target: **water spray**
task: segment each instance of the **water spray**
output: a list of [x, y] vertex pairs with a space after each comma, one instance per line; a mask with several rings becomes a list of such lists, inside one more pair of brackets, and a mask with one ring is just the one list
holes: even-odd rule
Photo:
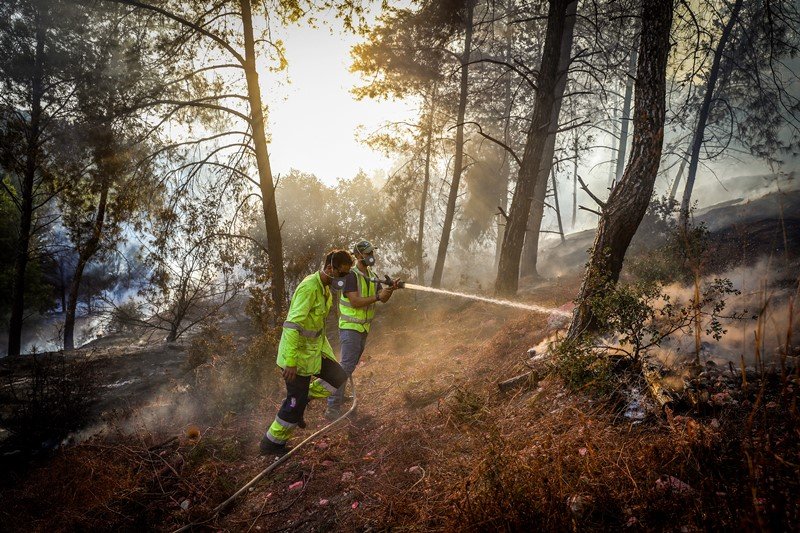
[[458, 297], [499, 305], [548, 314], [554, 314], [567, 317], [571, 316], [571, 312], [555, 308], [549, 308], [533, 304], [528, 304], [501, 299], [492, 298], [471, 294], [452, 291], [403, 282], [398, 280], [392, 280], [389, 276], [385, 276], [386, 285], [398, 288], [405, 288], [419, 291]]

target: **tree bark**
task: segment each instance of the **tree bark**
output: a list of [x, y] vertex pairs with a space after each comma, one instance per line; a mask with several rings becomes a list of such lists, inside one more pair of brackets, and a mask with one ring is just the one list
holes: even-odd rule
[[[504, 295], [512, 295], [517, 292], [520, 270], [520, 262], [525, 235], [529, 220], [533, 203], [537, 210], [543, 211], [549, 169], [552, 164], [552, 153], [545, 163], [546, 172], [542, 181], [542, 166], [548, 139], [557, 127], [556, 103], [560, 106], [560, 96], [555, 93], [561, 76], [566, 80], [566, 69], [559, 69], [561, 63], [567, 6], [577, 0], [550, 0], [549, 4], [546, 34], [531, 125], [527, 138], [522, 160], [505, 230], [495, 286], [496, 293]], [[538, 229], [542, 221], [539, 216], [539, 222], [532, 220], [532, 227], [536, 228], [535, 244], [533, 248], [538, 248]]]
[[[682, 177], [684, 171], [686, 166], [686, 157], [684, 157], [681, 162], [675, 178], [672, 185], [669, 198], [671, 202], [676, 196]], [[687, 158], [689, 155], [687, 153]]]
[[680, 209], [680, 219], [683, 225], [687, 224], [688, 220], [693, 187], [699, 162], [700, 151], [704, 140], [704, 134], [714, 97], [716, 86], [720, 71], [720, 66], [723, 54], [733, 28], [736, 23], [744, 0], [736, 0], [731, 12], [730, 19], [724, 28], [715, 51], [703, 101], [699, 110], [697, 123], [692, 142], [688, 172]]
[[[504, 101], [505, 121], [503, 133], [503, 141], [506, 146], [511, 146], [511, 117], [513, 109], [512, 84], [512, 73], [508, 71], [505, 75], [503, 87], [504, 91]], [[501, 213], [506, 213], [508, 206], [508, 187], [511, 180], [511, 155], [504, 151], [503, 163], [499, 171], [501, 175], [502, 185], [498, 205], [502, 209]], [[502, 248], [503, 236], [505, 224], [502, 214], [498, 213], [497, 217], [497, 236], [495, 244], [494, 267], [497, 268]], [[513, 25], [507, 19], [505, 27], [504, 61], [511, 63], [513, 40]], [[510, 15], [513, 9], [513, 0], [506, 5], [506, 13]]]
[[563, 226], [561, 212], [558, 195], [557, 186], [557, 180], [556, 175], [555, 168], [551, 168], [551, 174], [553, 191], [554, 203], [561, 242], [565, 242]]
[[[523, 260], [521, 268], [521, 275], [531, 275], [536, 278], [540, 277], [537, 270], [538, 258], [538, 247], [542, 222], [544, 214], [544, 205], [546, 196], [547, 182], [550, 176], [555, 152], [556, 134], [554, 131], [548, 134], [542, 158], [542, 165], [539, 172], [532, 202], [527, 232], [524, 239]], [[556, 130], [558, 125], [563, 94], [566, 86], [571, 55], [578, 0], [569, 2], [567, 7], [561, 44], [558, 68], [558, 79], [555, 86], [554, 102], [551, 117], [551, 130]]]
[[286, 304], [284, 266], [281, 231], [275, 198], [275, 186], [273, 180], [265, 131], [265, 125], [259, 80], [257, 70], [251, 7], [250, 0], [240, 0], [245, 49], [245, 62], [244, 66], [246, 77], [253, 139], [258, 169], [260, 186], [267, 238], [267, 250], [271, 271], [271, 293], [275, 309], [275, 321], [280, 323]]
[[621, 121], [621, 126], [619, 144], [617, 155], [614, 177], [609, 188], [612, 189], [619, 182], [623, 174], [627, 151], [629, 126], [631, 119], [631, 106], [634, 82], [637, 70], [637, 51], [635, 47], [631, 52], [626, 80]]
[[642, 28], [636, 82], [636, 94], [633, 120], [634, 130], [630, 159], [621, 180], [613, 189], [603, 209], [570, 328], [567, 336], [572, 339], [594, 331], [598, 326], [592, 313], [591, 298], [618, 281], [626, 251], [645, 213], [651, 198], [662, 152], [664, 131], [666, 74], [667, 61], [670, 45], [670, 32], [673, 13], [672, 3], [661, 0], [643, 0], [641, 11]]
[[442, 279], [444, 266], [451, 233], [463, 164], [463, 125], [467, 100], [468, 86], [468, 75], [472, 41], [474, 0], [468, 0], [466, 4], [465, 35], [464, 46], [461, 63], [460, 95], [457, 116], [456, 140], [453, 177], [451, 181], [450, 188], [441, 237], [439, 244], [431, 285], [440, 288]]
[[99, 247], [105, 221], [109, 185], [111, 180], [105, 176], [101, 186], [100, 196], [93, 226], [91, 236], [79, 252], [79, 256], [75, 271], [71, 281], [65, 317], [64, 330], [64, 350], [74, 350], [74, 330], [78, 297], [80, 285], [85, 267], [97, 251]]
[[44, 93], [44, 50], [46, 34], [40, 15], [36, 15], [36, 46], [31, 79], [31, 108], [29, 132], [26, 150], [26, 165], [21, 185], [20, 226], [14, 265], [11, 300], [11, 310], [9, 327], [8, 356], [18, 356], [21, 352], [21, 338], [24, 310], [25, 279], [28, 261], [34, 208], [33, 203], [35, 177], [39, 164], [38, 158], [42, 109], [42, 100]]
[[579, 141], [577, 133], [574, 138], [573, 149], [574, 160], [573, 161], [573, 188], [572, 195], [571, 228], [574, 232], [576, 228], [577, 206], [578, 175], [579, 153]]
[[420, 214], [418, 228], [417, 252], [418, 264], [418, 282], [424, 285], [425, 281], [424, 248], [424, 231], [427, 202], [430, 180], [430, 173], [433, 131], [436, 89], [436, 83], [433, 84], [428, 110], [429, 116], [428, 127], [426, 133], [425, 168], [423, 186], [420, 203]]

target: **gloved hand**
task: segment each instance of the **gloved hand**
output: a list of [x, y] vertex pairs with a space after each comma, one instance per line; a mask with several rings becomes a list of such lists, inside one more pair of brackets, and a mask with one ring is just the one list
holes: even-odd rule
[[389, 287], [385, 287], [387, 288], [382, 288], [380, 292], [378, 294], [378, 298], [382, 303], [386, 303], [389, 299], [391, 296], [394, 289]]

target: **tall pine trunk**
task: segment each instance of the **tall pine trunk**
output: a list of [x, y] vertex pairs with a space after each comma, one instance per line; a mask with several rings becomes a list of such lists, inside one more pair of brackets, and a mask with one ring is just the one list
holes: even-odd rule
[[99, 201], [92, 229], [92, 235], [80, 250], [77, 265], [71, 281], [67, 303], [64, 326], [64, 337], [63, 341], [65, 350], [74, 350], [74, 330], [79, 288], [86, 265], [96, 253], [99, 247], [105, 221], [109, 185], [111, 180], [105, 176], [102, 182]]
[[637, 50], [634, 48], [631, 52], [629, 59], [629, 65], [626, 77], [625, 90], [623, 101], [620, 136], [614, 175], [610, 185], [611, 190], [619, 182], [623, 174], [628, 143], [628, 139], [629, 125], [631, 121], [631, 109], [634, 81], [637, 70]]
[[680, 220], [685, 225], [688, 221], [692, 192], [699, 162], [700, 153], [704, 139], [704, 134], [714, 97], [716, 87], [720, 72], [720, 67], [723, 54], [733, 28], [736, 23], [744, 0], [736, 0], [731, 12], [730, 19], [724, 28], [714, 54], [711, 69], [709, 73], [704, 98], [698, 113], [698, 118], [691, 146], [691, 154], [689, 162], [688, 172], [680, 209]]
[[14, 263], [11, 299], [11, 309], [9, 327], [8, 356], [18, 356], [21, 352], [21, 339], [24, 311], [25, 278], [29, 256], [34, 207], [33, 203], [35, 178], [39, 165], [38, 159], [42, 116], [42, 100], [44, 92], [44, 51], [46, 34], [40, 15], [36, 15], [36, 46], [31, 79], [31, 108], [29, 132], [27, 139], [25, 171], [21, 181], [20, 216], [20, 224]]
[[453, 177], [451, 181], [450, 188], [441, 237], [438, 249], [431, 283], [433, 287], [440, 287], [442, 279], [444, 266], [451, 233], [463, 164], [463, 125], [466, 107], [468, 90], [468, 76], [472, 42], [474, 0], [468, 0], [466, 4], [465, 31], [464, 49], [461, 60], [461, 68], [460, 91], [457, 120], [456, 140]]
[[641, 10], [642, 23], [635, 91], [634, 128], [630, 158], [622, 178], [613, 189], [603, 209], [590, 255], [568, 336], [574, 339], [597, 328], [591, 306], [592, 297], [618, 281], [627, 249], [645, 213], [651, 198], [662, 152], [664, 132], [666, 69], [670, 45], [670, 31], [673, 13], [672, 3], [661, 0], [643, 0]]
[[[504, 152], [503, 162], [499, 171], [502, 180], [498, 205], [502, 212], [497, 214], [497, 235], [495, 244], [494, 267], [498, 266], [503, 239], [504, 223], [501, 213], [506, 213], [508, 206], [508, 190], [511, 179], [511, 159], [508, 153]], [[503, 96], [505, 119], [503, 133], [503, 143], [509, 147], [511, 143], [511, 117], [513, 109], [512, 80], [512, 75], [509, 71], [505, 76], [503, 87]], [[504, 61], [511, 63], [513, 41], [513, 25], [507, 21], [505, 27]], [[513, 12], [513, 0], [506, 5], [507, 15]]]
[[426, 134], [425, 165], [423, 187], [420, 202], [420, 213], [418, 227], [417, 252], [418, 266], [418, 281], [421, 285], [425, 283], [424, 246], [424, 236], [425, 218], [427, 206], [427, 198], [429, 193], [431, 160], [434, 118], [436, 90], [436, 85], [434, 82], [428, 107], [429, 117]]
[[[563, 96], [567, 80], [571, 54], [578, 1], [574, 0], [567, 7], [558, 66], [559, 75], [555, 88], [555, 98], [551, 118], [551, 132], [548, 136], [542, 158], [543, 165], [540, 169], [534, 193], [528, 230], [525, 236], [522, 263], [520, 270], [522, 275], [530, 275], [539, 278], [537, 268], [538, 260], [538, 251], [541, 227], [543, 218], [548, 180], [550, 176], [555, 152], [556, 136], [555, 131], [558, 125]], [[560, 213], [558, 213], [559, 222], [560, 226]]]
[[[556, 101], [556, 89], [559, 79], [559, 68], [565, 24], [566, 12], [570, 0], [550, 0], [549, 5], [546, 36], [537, 83], [537, 89], [531, 125], [527, 137], [521, 165], [505, 229], [495, 287], [497, 294], [515, 294], [518, 287], [521, 254], [532, 202], [540, 202], [543, 209], [544, 198], [547, 182], [547, 173], [543, 183], [539, 183], [546, 144], [550, 135], [557, 127], [557, 121], [553, 122], [553, 112]], [[552, 162], [551, 156], [545, 165], [548, 169]]]
[[274, 304], [276, 323], [281, 321], [286, 303], [284, 265], [282, 241], [275, 197], [275, 191], [265, 131], [265, 125], [259, 80], [257, 70], [251, 7], [250, 0], [240, 0], [240, 4], [245, 50], [245, 69], [253, 139], [258, 170], [260, 187], [267, 239], [267, 251], [271, 272], [271, 294]]

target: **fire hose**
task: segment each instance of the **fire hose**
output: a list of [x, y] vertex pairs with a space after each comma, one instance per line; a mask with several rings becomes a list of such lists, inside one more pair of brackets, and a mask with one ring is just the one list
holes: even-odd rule
[[348, 411], [335, 420], [328, 424], [309, 436], [298, 444], [290, 449], [287, 453], [277, 459], [249, 481], [223, 502], [214, 508], [212, 516], [202, 522], [197, 522], [188, 524], [172, 532], [177, 533], [187, 531], [194, 526], [203, 524], [215, 518], [235, 501], [273, 471], [286, 462], [302, 448], [313, 441], [318, 437], [326, 433], [346, 419], [355, 410], [357, 403], [356, 391], [352, 377], [350, 375], [349, 380], [353, 393], [353, 401]]

